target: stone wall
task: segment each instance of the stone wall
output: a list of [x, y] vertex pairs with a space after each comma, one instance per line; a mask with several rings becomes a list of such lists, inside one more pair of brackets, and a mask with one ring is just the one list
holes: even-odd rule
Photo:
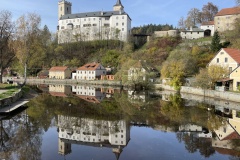
[[[221, 99], [230, 101], [239, 102], [240, 102], [240, 93], [233, 92], [221, 91], [209, 90], [205, 89], [205, 90], [200, 88], [196, 88], [190, 87], [182, 86], [180, 92], [181, 93], [186, 93], [195, 95], [199, 95], [207, 97], [211, 97], [217, 99]], [[155, 88], [158, 89], [162, 88], [166, 90], [170, 90], [174, 91], [176, 90], [172, 87], [167, 85], [157, 84], [156, 83]]]
[[21, 89], [18, 90], [18, 91], [11, 96], [0, 100], [0, 108], [3, 107], [10, 105], [15, 102], [22, 97], [23, 93]]

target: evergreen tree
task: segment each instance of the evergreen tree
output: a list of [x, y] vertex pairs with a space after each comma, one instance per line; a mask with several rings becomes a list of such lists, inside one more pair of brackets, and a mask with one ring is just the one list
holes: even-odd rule
[[211, 44], [211, 49], [213, 52], [217, 52], [218, 51], [221, 49], [220, 38], [220, 37], [217, 30], [214, 32], [214, 33]]

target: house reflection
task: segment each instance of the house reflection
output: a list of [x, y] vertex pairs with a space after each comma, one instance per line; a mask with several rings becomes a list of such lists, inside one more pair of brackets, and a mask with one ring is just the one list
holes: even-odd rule
[[57, 84], [55, 85], [49, 85], [49, 93], [53, 96], [62, 97], [66, 97], [70, 95], [71, 95], [72, 91], [71, 93], [71, 86]]
[[118, 159], [123, 149], [128, 143], [130, 139], [130, 127], [128, 123], [124, 120], [114, 121], [101, 120], [97, 120], [86, 118], [82, 118], [58, 115], [58, 128], [59, 134], [58, 132], [59, 140], [59, 154], [64, 155], [71, 153], [71, 144], [75, 144], [87, 146], [98, 147], [104, 147], [111, 148], [114, 153]]
[[106, 93], [100, 88], [96, 88], [92, 86], [88, 86], [79, 85], [75, 86], [72, 86], [72, 90], [73, 94], [75, 94], [80, 98], [85, 100], [86, 101], [94, 103], [99, 103], [106, 97]]

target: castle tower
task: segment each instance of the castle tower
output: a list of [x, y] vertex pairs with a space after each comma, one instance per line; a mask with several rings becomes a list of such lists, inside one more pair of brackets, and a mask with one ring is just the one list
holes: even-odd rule
[[116, 4], [113, 6], [113, 10], [116, 11], [123, 11], [124, 7], [121, 2], [121, 0], [117, 0]]
[[62, 155], [66, 155], [71, 153], [71, 145], [72, 144], [68, 143], [63, 142], [59, 137], [58, 150], [59, 148], [58, 153]]
[[60, 0], [58, 3], [58, 19], [62, 18], [60, 17], [67, 14], [71, 14], [71, 9], [72, 3], [69, 2], [64, 0]]

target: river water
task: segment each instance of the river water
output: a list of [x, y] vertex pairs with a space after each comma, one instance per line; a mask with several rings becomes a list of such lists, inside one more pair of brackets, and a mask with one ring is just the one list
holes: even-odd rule
[[163, 91], [139, 91], [123, 90], [116, 88], [104, 88], [89, 86], [39, 85], [30, 87], [39, 92], [39, 96], [33, 99], [27, 104], [27, 108], [21, 108], [10, 115], [1, 115], [0, 152], [0, 159], [13, 160], [99, 160], [170, 160], [196, 160], [200, 159], [223, 160], [237, 160], [240, 155], [240, 104], [190, 95], [181, 95]]

